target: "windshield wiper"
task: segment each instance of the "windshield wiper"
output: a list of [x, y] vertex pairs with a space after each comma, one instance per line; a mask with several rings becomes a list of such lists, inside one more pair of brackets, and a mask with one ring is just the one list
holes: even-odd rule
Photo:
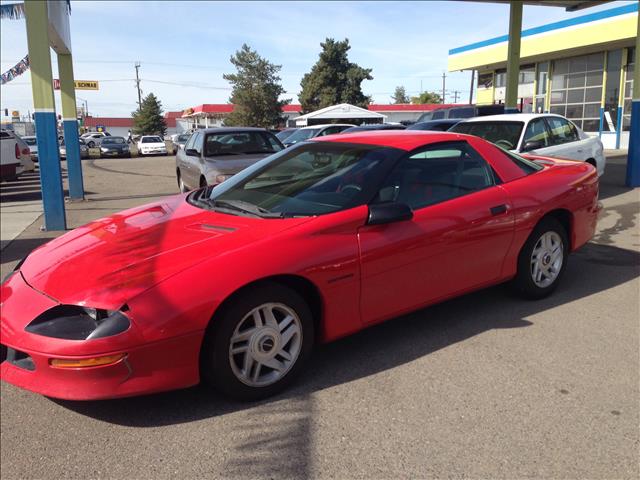
[[224, 209], [237, 211], [242, 213], [256, 216], [262, 218], [282, 218], [284, 214], [277, 212], [272, 212], [257, 205], [240, 200], [219, 200], [206, 198], [202, 198], [198, 201], [216, 210], [220, 208]]

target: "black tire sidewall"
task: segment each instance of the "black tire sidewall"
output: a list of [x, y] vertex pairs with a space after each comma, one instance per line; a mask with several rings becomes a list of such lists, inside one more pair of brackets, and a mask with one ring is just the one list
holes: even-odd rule
[[[563, 225], [556, 219], [552, 217], [548, 217], [543, 219], [538, 223], [525, 243], [520, 253], [518, 261], [518, 271], [514, 282], [516, 287], [525, 297], [533, 299], [543, 298], [551, 294], [557, 287], [563, 275], [567, 265], [570, 246], [568, 234]], [[561, 237], [563, 244], [563, 262], [559, 273], [553, 283], [546, 287], [539, 287], [533, 280], [531, 273], [531, 258], [534, 247], [542, 235], [551, 231], [555, 232]]]
[[[203, 380], [230, 397], [245, 401], [259, 400], [276, 394], [291, 384], [303, 369], [312, 351], [315, 340], [313, 317], [308, 305], [302, 297], [292, 289], [276, 283], [266, 283], [238, 294], [215, 315], [204, 339], [201, 360], [201, 371]], [[271, 302], [284, 304], [296, 311], [302, 326], [302, 346], [297, 360], [285, 376], [275, 383], [264, 387], [251, 387], [241, 382], [232, 371], [228, 353], [230, 340], [238, 324], [251, 310], [260, 305]]]

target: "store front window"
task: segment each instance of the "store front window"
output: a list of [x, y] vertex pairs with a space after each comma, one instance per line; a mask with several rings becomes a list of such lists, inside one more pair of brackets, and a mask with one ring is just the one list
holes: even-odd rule
[[627, 52], [627, 64], [625, 68], [626, 79], [625, 83], [624, 96], [623, 125], [623, 131], [629, 131], [631, 118], [631, 109], [633, 89], [633, 79], [635, 64], [634, 66], [635, 56], [635, 48], [630, 48]]
[[605, 98], [604, 113], [605, 117], [603, 127], [604, 131], [613, 131], [617, 130], [618, 124], [618, 106], [620, 95], [620, 74], [622, 59], [622, 49], [609, 51], [607, 55], [607, 70], [605, 92]]
[[599, 128], [599, 113], [601, 101], [604, 64], [604, 53], [598, 53], [558, 60], [554, 62], [551, 84], [551, 102], [550, 113], [562, 115], [570, 119], [578, 126], [587, 132], [597, 132]]

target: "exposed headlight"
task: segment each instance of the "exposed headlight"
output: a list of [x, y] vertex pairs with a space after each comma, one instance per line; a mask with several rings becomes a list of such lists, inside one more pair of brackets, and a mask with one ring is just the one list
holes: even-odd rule
[[111, 311], [68, 305], [59, 305], [47, 311], [40, 315], [24, 328], [27, 332], [48, 337], [73, 340], [88, 340], [112, 336], [126, 331], [130, 326], [130, 322], [127, 316], [120, 311]]
[[109, 150], [108, 148], [102, 147], [99, 149], [103, 152], [108, 152]]

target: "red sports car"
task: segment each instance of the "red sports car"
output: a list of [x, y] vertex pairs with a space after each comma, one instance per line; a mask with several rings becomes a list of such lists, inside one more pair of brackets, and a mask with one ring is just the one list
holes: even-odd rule
[[191, 386], [203, 380], [238, 399], [259, 399], [281, 390], [299, 374], [317, 342], [327, 342], [407, 312], [510, 279], [525, 296], [539, 298], [552, 293], [562, 275], [569, 253], [586, 243], [594, 233], [599, 210], [597, 173], [589, 163], [517, 156], [478, 138], [459, 134], [412, 131], [382, 131], [330, 136], [298, 145], [260, 161], [226, 182], [103, 218], [68, 233], [33, 251], [2, 285], [1, 338], [3, 353], [1, 375], [4, 381], [51, 397], [88, 400], [136, 395]]

